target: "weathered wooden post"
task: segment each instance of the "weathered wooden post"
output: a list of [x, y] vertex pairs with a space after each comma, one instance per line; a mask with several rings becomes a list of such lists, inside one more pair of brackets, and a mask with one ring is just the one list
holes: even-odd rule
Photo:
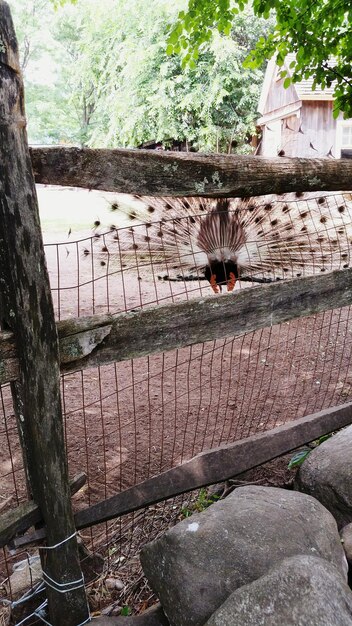
[[42, 563], [47, 589], [50, 622], [55, 626], [75, 626], [89, 621], [89, 613], [78, 555], [70, 496], [61, 407], [59, 380], [59, 357], [56, 327], [40, 229], [36, 193], [27, 143], [25, 123], [23, 87], [20, 73], [16, 38], [8, 5], [0, 0], [0, 264], [1, 324], [14, 332], [20, 371], [18, 382], [13, 384], [13, 397], [21, 432], [27, 466], [29, 484], [35, 501], [40, 507], [47, 531], [47, 544], [50, 548], [42, 550]]

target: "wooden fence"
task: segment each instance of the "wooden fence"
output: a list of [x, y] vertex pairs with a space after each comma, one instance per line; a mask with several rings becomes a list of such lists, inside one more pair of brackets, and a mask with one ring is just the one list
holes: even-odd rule
[[19, 546], [46, 536], [49, 545], [57, 548], [47, 551], [41, 562], [49, 579], [48, 596], [51, 624], [73, 626], [89, 619], [83, 585], [72, 588], [72, 581], [81, 581], [81, 575], [74, 533], [76, 529], [87, 527], [170, 497], [229, 478], [352, 422], [352, 407], [350, 403], [309, 416], [242, 441], [204, 452], [181, 465], [73, 515], [65, 454], [59, 386], [59, 363], [62, 373], [172, 349], [226, 336], [234, 336], [296, 318], [352, 304], [352, 269], [265, 285], [220, 297], [216, 296], [115, 315], [94, 316], [55, 323], [41, 237], [34, 182], [76, 186], [147, 195], [243, 196], [314, 190], [350, 190], [352, 177], [352, 161], [247, 157], [124, 150], [80, 150], [73, 148], [28, 149], [25, 131], [22, 84], [19, 70], [16, 42], [7, 4], [0, 0], [1, 36], [5, 51], [0, 50], [0, 239], [1, 324], [0, 341], [0, 383], [11, 382], [14, 402], [27, 473], [28, 488], [34, 499], [0, 517], [0, 547], [35, 525], [45, 524], [29, 536], [15, 539]]

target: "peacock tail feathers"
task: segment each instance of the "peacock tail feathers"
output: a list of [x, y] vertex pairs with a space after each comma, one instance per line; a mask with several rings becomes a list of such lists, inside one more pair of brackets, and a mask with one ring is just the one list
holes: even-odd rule
[[352, 195], [348, 193], [321, 193], [275, 195], [243, 199], [127, 197], [122, 201], [114, 203], [111, 207], [118, 224], [122, 221], [127, 225], [118, 227], [114, 225], [106, 231], [97, 231], [97, 245], [100, 249], [101, 264], [108, 255], [116, 263], [127, 270], [138, 271], [153, 264], [155, 271], [171, 279], [178, 276], [186, 280], [193, 277], [204, 278], [206, 267], [216, 263], [233, 263], [238, 269], [238, 279], [275, 280], [335, 270], [349, 267], [351, 263], [352, 229]]

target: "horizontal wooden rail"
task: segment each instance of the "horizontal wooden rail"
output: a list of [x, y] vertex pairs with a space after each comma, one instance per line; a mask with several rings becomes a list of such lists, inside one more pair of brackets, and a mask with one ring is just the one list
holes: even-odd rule
[[[40, 509], [32, 500], [4, 513], [0, 517], [0, 548], [1, 548], [8, 544], [15, 535], [25, 531], [42, 520], [42, 515]], [[82, 473], [78, 473], [70, 482], [71, 495], [77, 493], [84, 485], [86, 481], [86, 474]]]
[[120, 149], [111, 150], [54, 147], [50, 148], [32, 148], [30, 152], [36, 183], [81, 187], [122, 193], [161, 196], [185, 196], [238, 197], [258, 196], [271, 193], [279, 194], [288, 192], [350, 190], [352, 186], [352, 161], [348, 159], [343, 160], [277, 157], [273, 158], [250, 156], [235, 156], [231, 155]]
[[[322, 436], [352, 423], [352, 402], [319, 412], [296, 420], [287, 424], [234, 443], [203, 452], [190, 460], [157, 476], [149, 479], [108, 499], [76, 513], [75, 522], [77, 529], [88, 527], [106, 521], [177, 495], [226, 480], [293, 450]], [[35, 533], [14, 541], [15, 546], [20, 547], [45, 538], [45, 528]]]
[[[234, 336], [301, 317], [352, 304], [352, 268], [325, 274], [282, 281], [253, 288], [245, 289], [228, 294], [199, 298], [186, 302], [176, 303], [115, 315], [99, 315], [65, 320], [57, 323], [60, 343], [61, 372], [67, 372], [129, 359], [229, 336]], [[13, 337], [10, 332], [0, 332], [0, 383], [16, 380], [18, 369]]]

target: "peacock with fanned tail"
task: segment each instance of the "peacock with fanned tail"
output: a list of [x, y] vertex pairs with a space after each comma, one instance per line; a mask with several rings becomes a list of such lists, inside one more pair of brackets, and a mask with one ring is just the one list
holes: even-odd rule
[[116, 252], [121, 266], [126, 266], [132, 252], [140, 266], [149, 257], [167, 280], [207, 279], [216, 294], [226, 285], [228, 291], [232, 291], [237, 280], [250, 280], [254, 282], [265, 282], [346, 268], [350, 266], [352, 245], [352, 193], [332, 193], [286, 194], [243, 199], [181, 198], [129, 196], [111, 205], [111, 210], [127, 219], [128, 226], [119, 229], [114, 224], [104, 236], [104, 244], [100, 250], [102, 255]]

